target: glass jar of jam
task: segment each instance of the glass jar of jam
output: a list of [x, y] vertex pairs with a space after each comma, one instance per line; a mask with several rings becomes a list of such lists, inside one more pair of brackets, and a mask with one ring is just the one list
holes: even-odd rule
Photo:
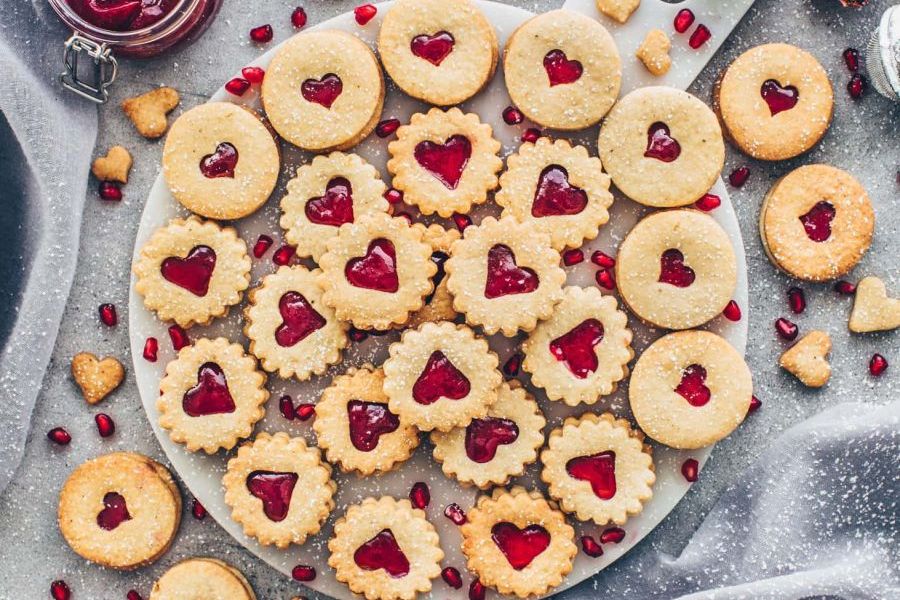
[[115, 56], [133, 58], [149, 58], [157, 55], [176, 44], [194, 40], [207, 28], [223, 0], [48, 0], [53, 9], [66, 24], [73, 29], [73, 35], [66, 43], [65, 59], [66, 70], [61, 76], [62, 85], [81, 95], [97, 102], [105, 102], [108, 97], [107, 87], [114, 81], [117, 65]]

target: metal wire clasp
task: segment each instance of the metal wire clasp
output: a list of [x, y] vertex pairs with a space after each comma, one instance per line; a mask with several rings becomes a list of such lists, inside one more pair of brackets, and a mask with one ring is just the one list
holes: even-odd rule
[[[107, 102], [109, 95], [107, 88], [113, 83], [117, 74], [117, 62], [111, 53], [111, 49], [105, 43], [101, 44], [80, 36], [77, 32], [73, 34], [65, 43], [64, 54], [65, 71], [59, 77], [60, 81], [65, 88], [83, 97], [100, 104]], [[79, 73], [79, 61], [84, 62], [84, 54], [93, 64], [88, 73]]]

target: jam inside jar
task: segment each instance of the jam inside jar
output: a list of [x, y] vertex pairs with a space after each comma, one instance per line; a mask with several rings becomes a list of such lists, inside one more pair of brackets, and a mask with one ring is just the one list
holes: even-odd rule
[[94, 26], [113, 31], [136, 31], [150, 26], [159, 21], [173, 11], [179, 0], [66, 0], [71, 9], [83, 19]]

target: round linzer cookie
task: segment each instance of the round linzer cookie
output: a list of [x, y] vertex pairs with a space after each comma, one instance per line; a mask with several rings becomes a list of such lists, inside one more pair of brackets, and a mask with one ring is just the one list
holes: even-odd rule
[[354, 146], [371, 133], [380, 118], [385, 93], [383, 75], [377, 58], [366, 44], [351, 34], [334, 30], [299, 33], [283, 44], [276, 52], [267, 70], [261, 89], [261, 98], [268, 119], [279, 135], [294, 145], [313, 152], [347, 149]]
[[209, 558], [191, 558], [180, 562], [172, 567], [155, 582], [150, 594], [150, 600], [226, 599], [231, 600], [256, 600], [256, 596], [249, 583], [240, 571], [220, 560]]
[[507, 169], [500, 178], [500, 188], [494, 199], [503, 209], [503, 216], [511, 215], [520, 222], [529, 223], [535, 230], [549, 232], [553, 247], [559, 251], [567, 247], [577, 248], [586, 240], [594, 239], [598, 235], [600, 227], [609, 220], [608, 210], [614, 199], [609, 191], [610, 179], [603, 171], [600, 159], [588, 155], [587, 149], [582, 146], [573, 146], [566, 140], [552, 140], [543, 136], [534, 143], [523, 143], [518, 152], [507, 158]]
[[239, 439], [249, 437], [254, 426], [265, 414], [264, 405], [269, 395], [265, 387], [266, 378], [257, 368], [256, 359], [244, 353], [244, 348], [223, 338], [211, 339], [203, 338], [179, 351], [177, 358], [166, 365], [166, 373], [160, 384], [160, 396], [157, 401], [160, 427], [168, 431], [172, 441], [184, 444], [189, 451], [203, 450], [210, 455], [221, 449], [232, 449]]
[[610, 413], [599, 415], [588, 413], [579, 418], [569, 417], [563, 425], [550, 434], [547, 448], [541, 453], [542, 480], [548, 484], [548, 494], [559, 502], [562, 510], [575, 516], [582, 521], [590, 520], [601, 526], [611, 522], [621, 525], [630, 517], [639, 514], [652, 495], [652, 486], [656, 479], [650, 446], [643, 444], [644, 437], [642, 433], [633, 429], [627, 420], [617, 419]]
[[251, 265], [245, 242], [238, 237], [235, 229], [191, 217], [187, 219], [175, 219], [156, 231], [141, 249], [140, 255], [133, 268], [136, 278], [135, 291], [143, 297], [145, 306], [156, 313], [161, 320], [172, 320], [185, 328], [197, 323], [203, 325], [226, 314], [231, 306], [240, 302], [243, 291], [249, 286]]
[[296, 175], [287, 185], [287, 194], [281, 201], [282, 216], [280, 222], [281, 227], [286, 230], [285, 239], [296, 248], [296, 254], [301, 257], [310, 257], [317, 262], [326, 250], [326, 242], [337, 235], [339, 227], [345, 223], [350, 223], [364, 215], [377, 212], [387, 213], [389, 205], [383, 196], [387, 188], [376, 169], [357, 155], [334, 152], [326, 156], [316, 156], [311, 163], [299, 167]]
[[480, 91], [493, 75], [498, 61], [498, 41], [493, 27], [481, 11], [469, 0], [399, 0], [385, 15], [378, 38], [378, 50], [385, 68], [393, 81], [407, 94], [431, 104], [446, 106], [462, 103]]
[[621, 62], [614, 40], [607, 30], [596, 20], [572, 11], [554, 10], [534, 17], [523, 24], [512, 34], [504, 50], [504, 72], [507, 89], [514, 104], [531, 120], [545, 127], [564, 130], [579, 130], [596, 124], [610, 110], [619, 94], [621, 79]]
[[280, 149], [268, 127], [249, 109], [228, 102], [212, 102], [197, 106], [181, 115], [172, 125], [167, 136], [162, 157], [163, 173], [167, 184], [174, 197], [188, 210], [205, 217], [215, 219], [237, 219], [251, 214], [266, 202], [276, 185], [280, 167]]
[[630, 379], [629, 399], [632, 412], [640, 428], [646, 435], [659, 442], [677, 449], [696, 449], [710, 445], [729, 435], [744, 419], [749, 409], [752, 396], [752, 381], [750, 371], [740, 354], [722, 337], [706, 331], [683, 331], [669, 334], [657, 340], [638, 359]]
[[491, 125], [480, 122], [478, 115], [463, 112], [455, 107], [445, 111], [434, 107], [427, 113], [414, 113], [409, 124], [398, 128], [397, 139], [387, 146], [391, 156], [386, 168], [393, 176], [392, 186], [404, 192], [404, 201], [417, 207], [425, 216], [436, 213], [445, 218], [455, 213], [466, 213], [475, 205], [484, 203], [498, 184], [497, 174], [504, 164], [498, 155], [502, 145], [493, 138]]
[[132, 569], [154, 562], [167, 551], [179, 527], [181, 514], [181, 495], [171, 475], [166, 468], [149, 458], [135, 453], [115, 452], [87, 461], [75, 469], [62, 488], [59, 499], [58, 518], [61, 533], [71, 548], [85, 559], [114, 569]]
[[715, 105], [727, 136], [744, 152], [755, 158], [765, 160], [781, 160], [791, 158], [808, 151], [824, 136], [830, 124], [833, 111], [833, 90], [826, 72], [817, 59], [807, 52], [789, 44], [773, 43], [755, 47], [742, 54], [726, 69], [715, 89]]
[[385, 496], [378, 499], [369, 497], [361, 503], [349, 507], [346, 512], [334, 525], [334, 536], [327, 545], [331, 553], [327, 564], [334, 569], [336, 580], [347, 584], [352, 592], [363, 595], [367, 600], [413, 600], [420, 593], [428, 593], [432, 588], [432, 582], [441, 572], [440, 562], [444, 557], [437, 532], [422, 510], [412, 508], [410, 501]]
[[733, 298], [737, 282], [737, 262], [731, 242], [726, 233], [710, 216], [695, 210], [683, 209], [652, 213], [639, 222], [626, 236], [619, 249], [616, 265], [616, 276], [619, 293], [623, 301], [639, 318], [653, 325], [669, 329], [687, 329], [699, 326], [719, 315]]
[[273, 544], [282, 550], [292, 544], [302, 545], [309, 536], [316, 534], [334, 507], [333, 497], [337, 487], [331, 476], [331, 467], [321, 461], [319, 449], [308, 447], [303, 438], [290, 438], [284, 431], [273, 435], [261, 433], [252, 441], [242, 446], [235, 457], [228, 461], [227, 470], [222, 480], [225, 502], [232, 508], [232, 518], [243, 526], [246, 535], [256, 538], [263, 545]]
[[721, 128], [713, 111], [697, 98], [684, 91], [664, 86], [651, 86], [638, 89], [623, 97], [610, 112], [601, 128], [598, 142], [600, 157], [614, 184], [626, 195], [637, 202], [652, 207], [676, 207], [691, 204], [708, 192], [720, 175], [724, 164], [725, 151]]
[[835, 279], [849, 272], [862, 258], [870, 246], [875, 226], [875, 215], [869, 197], [863, 187], [850, 173], [831, 166], [818, 164], [802, 166], [777, 181], [764, 200], [760, 215], [760, 233], [763, 245], [772, 263], [782, 270], [797, 278], [813, 281], [825, 281]]

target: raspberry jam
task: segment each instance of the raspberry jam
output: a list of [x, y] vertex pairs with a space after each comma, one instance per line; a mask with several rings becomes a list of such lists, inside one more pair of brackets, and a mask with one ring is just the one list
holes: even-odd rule
[[570, 184], [567, 170], [563, 167], [558, 165], [550, 165], [544, 169], [540, 175], [532, 205], [531, 213], [533, 217], [564, 216], [576, 215], [582, 212], [587, 205], [588, 199], [586, 192], [580, 188]]
[[198, 371], [198, 383], [184, 394], [182, 405], [184, 412], [192, 417], [196, 417], [235, 412], [236, 408], [235, 402], [230, 393], [225, 374], [218, 364], [211, 362], [202, 364]]
[[279, 301], [279, 311], [283, 321], [275, 331], [274, 335], [277, 343], [283, 347], [292, 347], [317, 330], [325, 326], [326, 321], [319, 312], [315, 310], [303, 295], [294, 291], [289, 291], [282, 296]]
[[466, 397], [471, 389], [470, 383], [463, 373], [456, 368], [447, 356], [439, 350], [435, 350], [430, 356], [423, 371], [414, 384], [412, 390], [414, 400], [419, 404], [428, 405], [432, 404], [441, 398], [446, 398], [452, 400], [458, 400]]
[[390, 529], [384, 529], [369, 540], [358, 547], [353, 556], [354, 561], [359, 568], [365, 571], [372, 571], [384, 569], [391, 578], [398, 578], [406, 576], [410, 570], [410, 563]]
[[603, 339], [604, 331], [602, 323], [596, 319], [591, 318], [584, 321], [565, 334], [551, 341], [549, 345], [551, 354], [559, 361], [564, 363], [575, 377], [579, 379], [585, 379], [598, 368], [598, 359], [594, 349]]
[[515, 422], [511, 420], [497, 417], [488, 417], [474, 420], [466, 427], [465, 442], [466, 455], [474, 462], [481, 464], [489, 462], [495, 457], [498, 446], [512, 444], [518, 438], [519, 430]]
[[566, 465], [567, 473], [575, 479], [589, 482], [595, 495], [602, 500], [610, 500], [616, 495], [615, 459], [615, 451], [605, 451], [593, 455], [577, 457], [568, 461]]
[[254, 471], [247, 477], [246, 484], [248, 491], [254, 496], [262, 500], [264, 513], [273, 522], [281, 522], [287, 517], [294, 488], [298, 478], [297, 473], [288, 473], [264, 471]]
[[516, 570], [521, 570], [525, 568], [550, 545], [551, 537], [549, 533], [543, 526], [534, 524], [521, 529], [509, 522], [499, 522], [491, 528], [491, 538], [506, 557], [510, 565]]
[[512, 294], [520, 294], [533, 292], [539, 286], [539, 279], [536, 273], [530, 268], [518, 266], [512, 249], [502, 244], [496, 244], [489, 250], [487, 260], [487, 274], [484, 294], [487, 299], [493, 299]]
[[383, 403], [368, 402], [360, 400], [351, 400], [347, 405], [348, 418], [350, 439], [354, 447], [361, 452], [370, 452], [376, 448], [382, 435], [391, 433], [398, 429], [400, 424], [399, 417], [390, 411], [387, 404]]
[[69, 6], [84, 20], [100, 28], [115, 31], [134, 31], [145, 28], [159, 21], [173, 10], [178, 3], [178, 0], [68, 0]]

